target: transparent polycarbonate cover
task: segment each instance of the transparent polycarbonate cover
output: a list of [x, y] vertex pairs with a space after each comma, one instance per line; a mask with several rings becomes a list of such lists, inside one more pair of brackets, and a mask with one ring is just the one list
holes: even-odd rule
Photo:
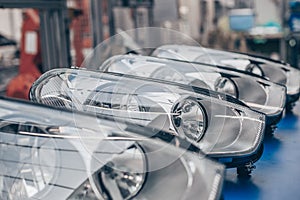
[[[236, 103], [223, 100], [231, 98], [215, 92], [199, 88], [195, 91], [189, 86], [139, 77], [126, 75], [107, 73], [102, 73], [77, 69], [55, 69], [44, 74], [36, 81], [32, 87], [30, 95], [32, 101], [53, 106], [85, 111], [96, 115], [109, 116], [134, 123], [156, 128], [160, 130], [165, 130], [170, 131], [182, 138], [185, 138], [199, 147], [206, 153], [212, 156], [229, 156], [233, 157], [247, 155], [254, 153], [260, 146], [264, 131], [265, 121], [265, 115], [251, 110], [235, 101]], [[198, 115], [194, 122], [189, 119], [188, 115], [178, 111], [177, 106], [190, 99], [194, 102], [194, 110], [188, 114]], [[196, 141], [191, 136], [193, 130], [198, 130]], [[183, 118], [178, 125], [175, 118]]]
[[0, 199], [19, 199], [128, 199], [132, 198], [149, 200], [162, 198], [179, 200], [184, 199], [219, 199], [224, 175], [224, 167], [206, 158], [200, 153], [194, 154], [180, 148], [176, 148], [167, 143], [143, 137], [154, 133], [151, 129], [143, 129], [132, 132], [128, 124], [124, 124], [125, 129], [121, 129], [117, 126], [115, 121], [83, 114], [72, 111], [60, 110], [31, 103], [0, 98], [0, 146], [1, 152]]
[[[104, 71], [121, 73], [153, 78], [161, 80], [165, 80], [208, 89], [224, 93], [237, 98], [242, 101], [250, 107], [255, 110], [262, 112], [268, 116], [273, 116], [280, 115], [285, 107], [286, 95], [286, 91], [285, 87], [260, 78], [254, 77], [224, 69], [220, 69], [200, 64], [175, 61], [144, 56], [128, 55], [116, 56], [109, 59], [99, 68], [100, 71]], [[278, 98], [270, 98], [275, 95]]]

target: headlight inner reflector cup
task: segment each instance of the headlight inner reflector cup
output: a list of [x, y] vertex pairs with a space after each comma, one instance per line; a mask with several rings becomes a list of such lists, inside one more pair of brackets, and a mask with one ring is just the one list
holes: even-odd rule
[[235, 84], [230, 78], [225, 77], [221, 77], [217, 79], [215, 83], [215, 90], [218, 92], [224, 93], [234, 97], [237, 98], [238, 98], [238, 94], [236, 85]]
[[104, 199], [123, 199], [125, 200], [133, 198], [140, 191], [144, 184], [146, 178], [147, 172], [147, 163], [145, 153], [142, 148], [138, 144], [134, 144], [122, 153], [113, 156], [112, 160], [105, 165], [101, 169], [98, 173], [100, 192]]
[[260, 67], [260, 66], [256, 64], [250, 63], [248, 66], [247, 64], [246, 71], [263, 77], [264, 75], [263, 71]]
[[205, 112], [203, 107], [198, 103], [197, 99], [189, 98], [185, 98], [174, 106], [172, 118], [172, 122], [175, 128], [178, 132], [179, 133], [183, 133], [187, 138], [192, 140], [194, 142], [199, 142], [203, 136], [204, 136], [207, 125], [207, 116]]

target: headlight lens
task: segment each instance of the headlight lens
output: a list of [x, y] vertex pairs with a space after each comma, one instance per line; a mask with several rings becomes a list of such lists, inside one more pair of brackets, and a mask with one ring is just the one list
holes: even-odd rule
[[188, 98], [182, 101], [176, 105], [175, 105], [174, 109], [174, 113], [178, 115], [173, 116], [172, 120], [174, 125], [178, 132], [182, 132], [190, 139], [197, 142], [200, 141], [203, 136], [205, 132], [206, 124], [206, 115], [203, 109], [199, 103], [195, 100]]
[[260, 76], [264, 76], [264, 74], [261, 68], [256, 64], [250, 63], [248, 66], [247, 64], [246, 71]]
[[217, 79], [215, 83], [215, 90], [218, 92], [224, 93], [232, 96], [236, 98], [238, 98], [236, 86], [234, 82], [230, 79], [225, 77], [221, 77]]
[[100, 170], [99, 174], [100, 190], [101, 194], [104, 199], [123, 199], [127, 200], [135, 196], [139, 191], [142, 187], [145, 180], [146, 172], [146, 161], [143, 150], [137, 145], [133, 145], [133, 146], [120, 154], [118, 154]]

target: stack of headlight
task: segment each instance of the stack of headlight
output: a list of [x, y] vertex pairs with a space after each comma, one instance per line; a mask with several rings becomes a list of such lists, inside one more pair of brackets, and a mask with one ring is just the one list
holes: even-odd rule
[[[93, 113], [97, 115], [106, 115], [140, 124], [151, 126], [160, 129], [173, 131], [181, 137], [186, 138], [191, 142], [196, 145], [207, 154], [218, 159], [228, 157], [227, 162], [232, 163], [234, 168], [235, 159], [244, 158], [253, 155], [256, 159], [260, 156], [256, 156], [263, 138], [265, 122], [265, 116], [250, 109], [235, 99], [229, 96], [204, 89], [198, 88], [193, 88], [185, 85], [128, 75], [95, 72], [77, 69], [56, 69], [46, 73], [39, 78], [32, 87], [30, 96], [33, 101], [54, 106], [55, 105], [43, 100], [45, 96], [61, 96], [68, 95], [68, 99], [72, 99], [72, 105], [70, 105], [73, 109], [82, 110]], [[138, 111], [139, 112], [121, 109], [126, 101], [121, 97], [133, 96], [139, 104], [138, 107], [143, 108]], [[243, 162], [250, 162], [246, 158]], [[191, 118], [196, 116], [193, 122]], [[55, 90], [55, 85], [59, 86]]]
[[108, 199], [139, 199], [152, 200], [161, 198], [178, 200], [185, 199], [219, 199], [223, 180], [224, 167], [204, 157], [200, 152], [194, 154], [183, 149], [174, 147], [167, 143], [145, 137], [145, 135], [157, 135], [157, 130], [144, 127], [130, 131], [135, 125], [128, 123], [124, 124], [124, 129], [120, 129], [115, 126], [116, 121], [76, 112], [55, 109], [30, 103], [0, 98], [0, 131], [1, 165], [0, 184], [1, 190], [0, 199]]
[[[240, 100], [254, 110], [264, 113], [267, 117], [267, 125], [273, 125], [278, 123], [281, 118], [285, 106], [286, 94], [286, 88], [282, 86], [263, 79], [258, 77], [252, 77], [251, 75], [234, 72], [225, 69], [221, 69], [199, 64], [193, 64], [171, 60], [162, 59], [144, 56], [127, 55], [123, 56], [116, 56], [109, 59], [100, 67], [101, 71], [115, 72], [119, 73], [136, 75], [144, 77], [149, 77], [161, 80], [165, 80], [210, 89], [230, 95]], [[277, 98], [270, 98], [276, 94]]]
[[281, 84], [287, 86], [287, 101], [288, 105], [291, 104], [299, 99], [300, 89], [300, 71], [292, 67], [287, 64], [282, 62], [256, 56], [252, 56], [244, 54], [235, 53], [211, 49], [199, 47], [179, 45], [167, 45], [157, 48], [153, 53], [153, 55], [158, 57], [165, 58], [182, 60], [195, 63], [205, 63], [209, 64], [216, 65], [221, 68], [238, 69], [236, 70], [246, 71], [266, 78], [275, 83]]

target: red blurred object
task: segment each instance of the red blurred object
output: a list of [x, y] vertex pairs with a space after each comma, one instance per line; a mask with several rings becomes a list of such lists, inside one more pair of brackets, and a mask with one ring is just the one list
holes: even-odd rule
[[16, 77], [12, 79], [8, 85], [6, 92], [6, 95], [10, 97], [18, 98], [23, 99], [29, 99], [28, 96], [31, 87], [34, 82], [38, 77], [28, 73], [23, 73], [25, 74], [20, 74]]
[[7, 96], [12, 97], [24, 99], [28, 99], [28, 93], [30, 88], [33, 83], [41, 74], [39, 67], [42, 63], [41, 54], [40, 35], [39, 32], [40, 22], [39, 18], [38, 11], [33, 9], [28, 9], [24, 12], [23, 17], [22, 32], [21, 41], [19, 74], [18, 76], [12, 79], [9, 83], [7, 87], [7, 93], [6, 91]]

